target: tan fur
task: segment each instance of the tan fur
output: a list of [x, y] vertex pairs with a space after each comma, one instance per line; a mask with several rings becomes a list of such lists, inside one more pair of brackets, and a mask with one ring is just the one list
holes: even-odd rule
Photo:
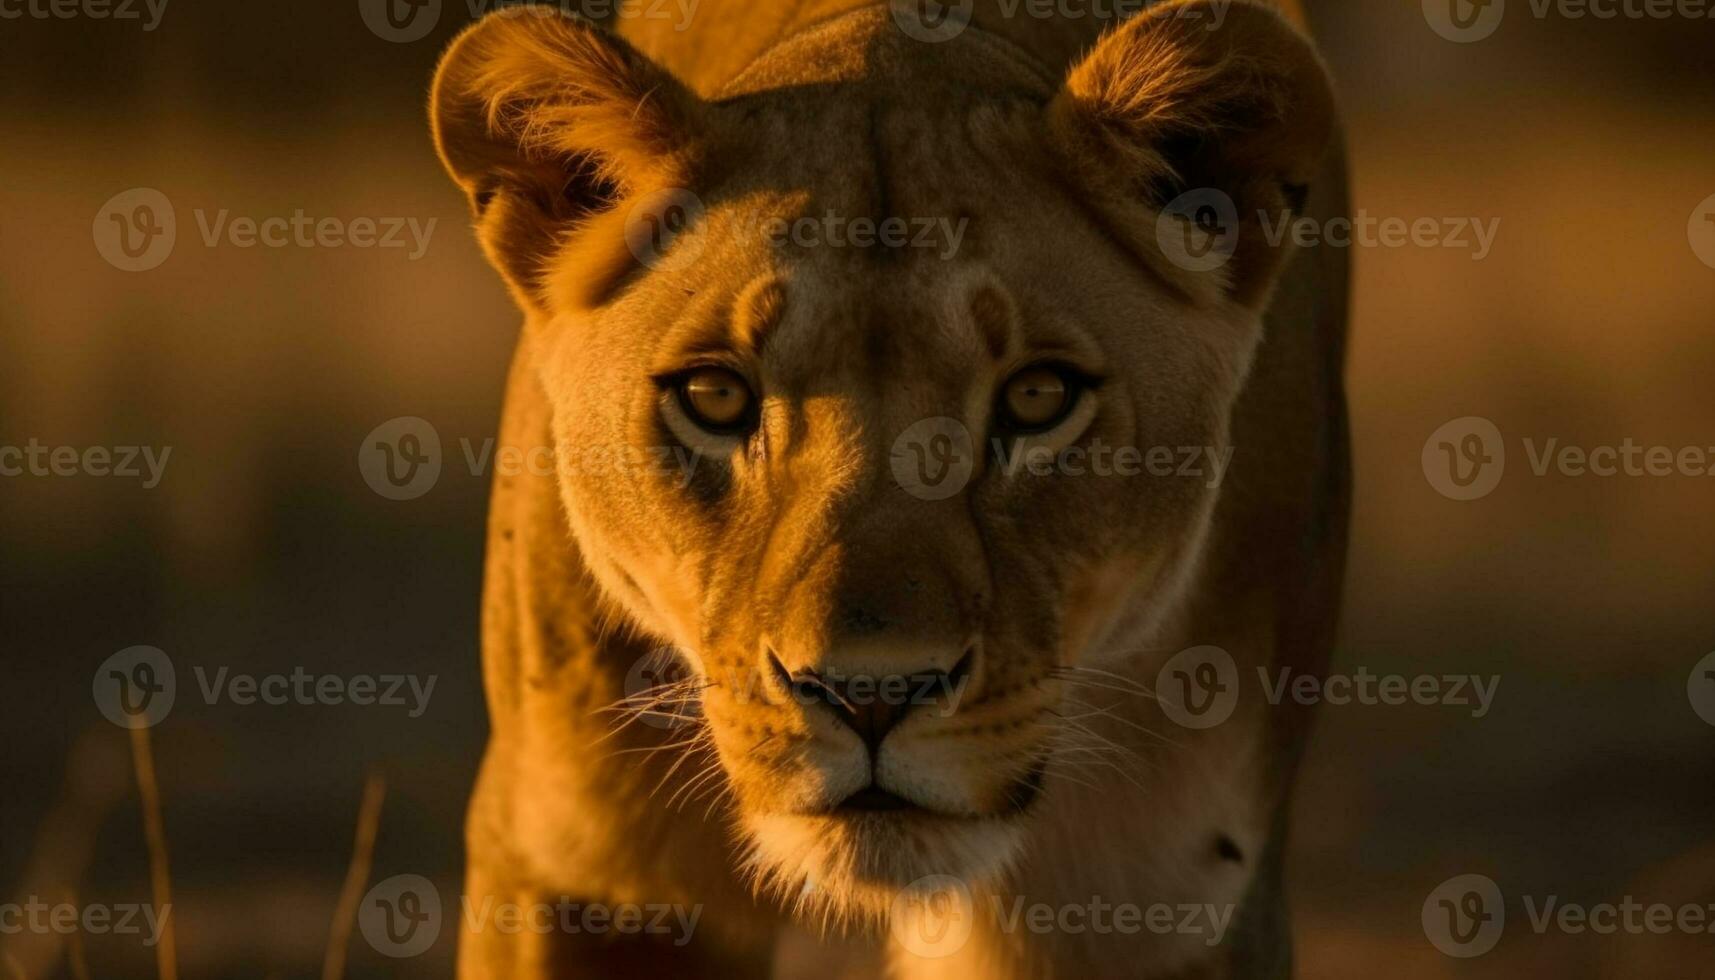
[[[971, 30], [939, 45], [905, 38], [885, 7], [847, 1], [703, 0], [691, 31], [677, 37], [646, 20], [625, 25], [630, 41], [558, 15], [497, 13], [460, 36], [441, 65], [432, 105], [437, 143], [525, 317], [500, 442], [559, 454], [554, 474], [498, 476], [493, 494], [483, 654], [493, 734], [470, 810], [468, 902], [673, 902], [704, 909], [689, 945], [465, 928], [459, 970], [469, 977], [767, 975], [776, 941], [789, 930], [851, 934], [872, 945], [893, 977], [1277, 977], [1290, 967], [1280, 876], [1284, 802], [1304, 734], [1303, 712], [1263, 705], [1253, 685], [1230, 722], [1201, 732], [1175, 727], [1147, 692], [1167, 658], [1189, 645], [1221, 645], [1249, 678], [1258, 664], [1319, 671], [1332, 638], [1346, 523], [1346, 449], [1340, 376], [1345, 314], [1344, 256], [1270, 246], [1253, 216], [1299, 201], [1321, 219], [1345, 208], [1332, 101], [1312, 49], [1274, 12], [1239, 3], [1218, 31], [1195, 26], [1208, 0], [1176, 0], [1110, 30], [1091, 20], [1019, 23], [978, 2]], [[1235, 454], [1223, 485], [1181, 476], [1008, 473], [989, 452], [989, 407], [1006, 376], [1048, 356], [1103, 379], [1066, 423], [1028, 446], [1197, 447]], [[1005, 933], [986, 910], [1012, 902], [1210, 903], [1237, 909], [1228, 937]], [[957, 673], [957, 697], [913, 709], [872, 753], [831, 711], [791, 700], [778, 672], [873, 677]], [[1240, 205], [1239, 245], [1226, 268], [1186, 272], [1155, 246], [1156, 215], [1178, 189], [1218, 186]], [[803, 246], [762, 235], [768, 223], [826, 214], [963, 221], [959, 249]], [[729, 440], [691, 428], [658, 380], [710, 359], [744, 375], [764, 399], [757, 434]], [[932, 417], [958, 418], [978, 445], [970, 484], [945, 500], [906, 493], [892, 465], [901, 433]], [[898, 941], [899, 915], [928, 875], [960, 879], [980, 911], [972, 938], [947, 958], [922, 958]], [[701, 211], [657, 263], [627, 248], [627, 226], [663, 194], [690, 192]], [[640, 698], [627, 673], [664, 645], [686, 666], [681, 685]], [[832, 808], [874, 780], [919, 809], [856, 813]], [[691, 472], [652, 464], [662, 447], [696, 462]], [[650, 724], [688, 704], [699, 714], [682, 728]]]

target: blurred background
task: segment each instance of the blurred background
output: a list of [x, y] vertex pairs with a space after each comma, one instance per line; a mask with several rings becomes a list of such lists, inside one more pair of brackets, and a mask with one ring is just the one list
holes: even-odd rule
[[[180, 961], [185, 976], [316, 976], [372, 771], [388, 783], [370, 879], [418, 873], [457, 895], [463, 807], [486, 731], [476, 637], [487, 478], [467, 463], [493, 434], [518, 318], [470, 236], [465, 202], [440, 172], [425, 130], [424, 94], [439, 49], [472, 13], [451, 1], [411, 39], [356, 4], [170, 4], [156, 16], [138, 0], [135, 19], [5, 13], [0, 29], [0, 446], [171, 448], [158, 486], [141, 477], [0, 476], [0, 656], [10, 697], [0, 724], [0, 902], [31, 895], [107, 904], [149, 900], [149, 862], [127, 735], [98, 712], [91, 688], [108, 657], [139, 644], [166, 650], [179, 674], [172, 718], [151, 730], [172, 863]], [[1715, 935], [1536, 935], [1520, 901], [1715, 903], [1715, 721], [1698, 717], [1693, 669], [1715, 645], [1715, 477], [1535, 476], [1524, 445], [1715, 447], [1715, 225], [1698, 220], [1715, 209], [1715, 19], [1573, 18], [1516, 0], [1491, 36], [1461, 44], [1438, 35], [1418, 1], [1308, 5], [1346, 110], [1356, 206], [1374, 217], [1499, 220], [1494, 247], [1358, 247], [1349, 374], [1358, 490], [1345, 624], [1334, 670], [1500, 676], [1496, 705], [1480, 720], [1454, 707], [1323, 706], [1298, 793], [1290, 866], [1303, 977], [1715, 977]], [[194, 685], [223, 666], [235, 673], [407, 674], [436, 682], [426, 706], [204, 704]], [[1421, 909], [1438, 884], [1463, 873], [1489, 876], [1508, 898], [1506, 936], [1483, 957], [1449, 958], [1426, 939]], [[241, 217], [410, 219], [399, 248], [206, 246], [203, 228]], [[1507, 470], [1492, 494], [1465, 502], [1438, 493], [1421, 460], [1431, 432], [1467, 415], [1489, 419], [1505, 437]], [[372, 430], [399, 417], [422, 418], [440, 437], [444, 467], [432, 487], [405, 501], [373, 492], [357, 460]], [[112, 214], [150, 223], [139, 188], [158, 190], [176, 216], [176, 241], [166, 258], [124, 255]], [[95, 976], [152, 976], [152, 955], [132, 937], [86, 935], [80, 951]], [[0, 935], [6, 977], [73, 975], [57, 938]], [[392, 961], [353, 939], [352, 975], [446, 975], [452, 935], [418, 958]]]

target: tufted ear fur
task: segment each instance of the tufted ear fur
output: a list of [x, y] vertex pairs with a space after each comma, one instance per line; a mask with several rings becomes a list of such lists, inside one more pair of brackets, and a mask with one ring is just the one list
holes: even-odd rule
[[482, 246], [525, 310], [544, 309], [544, 275], [553, 261], [579, 264], [578, 276], [590, 284], [617, 277], [629, 267], [622, 229], [602, 229], [623, 202], [687, 182], [697, 154], [700, 101], [670, 74], [619, 38], [553, 7], [522, 6], [495, 12], [460, 33], [442, 58], [433, 83], [430, 112], [436, 147], [449, 173], [471, 198]]
[[[1325, 68], [1307, 40], [1270, 8], [1240, 0], [1221, 17], [1214, 0], [1178, 0], [1151, 8], [1105, 35], [1069, 74], [1049, 109], [1055, 142], [1083, 188], [1120, 236], [1194, 299], [1207, 302], [1224, 295], [1254, 309], [1265, 304], [1281, 268], [1290, 235], [1271, 242], [1262, 217], [1276, 230], [1302, 202], [1306, 187], [1317, 174], [1334, 135], [1335, 108]], [[1194, 236], [1204, 219], [1216, 240], [1187, 255], [1179, 232]], [[1209, 247], [1221, 248], [1214, 262], [1205, 261]]]

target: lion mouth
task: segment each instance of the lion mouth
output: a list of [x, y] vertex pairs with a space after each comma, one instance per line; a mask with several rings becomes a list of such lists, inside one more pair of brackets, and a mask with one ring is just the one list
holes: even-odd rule
[[887, 812], [923, 809], [915, 803], [876, 785], [872, 784], [849, 795], [835, 807], [836, 811], [867, 813], [874, 812]]

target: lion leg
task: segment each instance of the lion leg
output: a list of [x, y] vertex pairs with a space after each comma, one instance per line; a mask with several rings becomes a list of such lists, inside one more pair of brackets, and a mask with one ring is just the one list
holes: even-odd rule
[[[564, 853], [563, 847], [535, 840], [525, 821], [512, 820], [514, 795], [507, 790], [506, 766], [491, 753], [473, 795], [467, 826], [467, 869], [464, 890], [457, 907], [459, 943], [457, 970], [462, 980], [529, 980], [534, 977], [609, 980], [683, 978], [769, 978], [773, 963], [772, 935], [752, 929], [739, 933], [717, 920], [734, 897], [723, 893], [702, 898], [694, 887], [664, 889], [691, 900], [657, 901], [654, 888], [624, 883], [613, 867], [558, 863], [548, 872], [527, 854]], [[664, 859], [685, 858], [683, 853], [659, 855]]]

